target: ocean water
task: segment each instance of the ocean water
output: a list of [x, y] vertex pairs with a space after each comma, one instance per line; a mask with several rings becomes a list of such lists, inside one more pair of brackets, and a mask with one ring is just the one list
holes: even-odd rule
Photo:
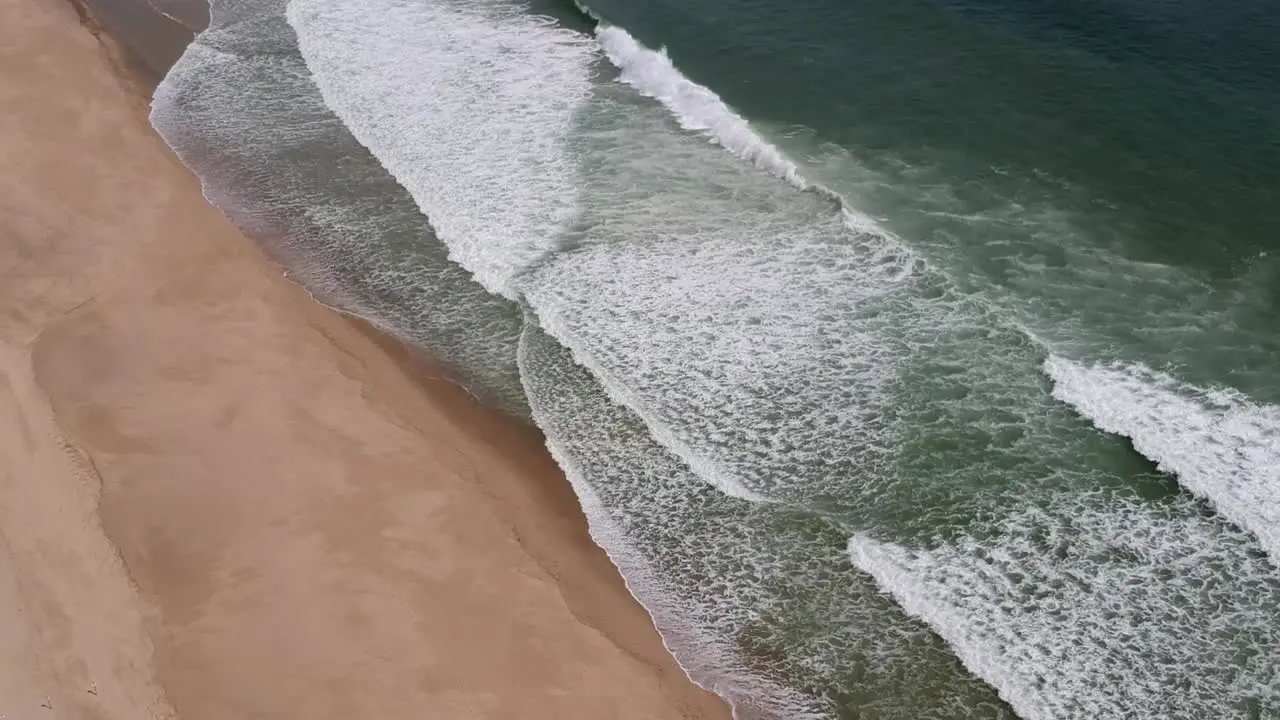
[[1043, 4], [1020, 0], [611, 2], [471, 0], [215, 0], [205, 29], [157, 90], [152, 123], [204, 182], [206, 195], [320, 297], [439, 357], [474, 395], [538, 424], [581, 499], [592, 529], [693, 680], [721, 694], [742, 718], [1280, 718], [1280, 209], [1280, 11], [1257, 1], [1222, 8], [1206, 1]]

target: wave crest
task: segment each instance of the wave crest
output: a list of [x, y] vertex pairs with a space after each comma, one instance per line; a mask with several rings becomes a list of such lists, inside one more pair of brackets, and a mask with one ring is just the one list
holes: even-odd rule
[[1160, 469], [1176, 475], [1181, 485], [1214, 505], [1224, 516], [1253, 533], [1274, 560], [1280, 565], [1280, 408], [1253, 402], [1233, 391], [1192, 388], [1163, 373], [1135, 365], [1086, 365], [1053, 355], [1044, 362], [1045, 373], [1054, 381], [1053, 396], [1076, 409], [1102, 430], [1129, 438], [1140, 453], [1157, 463]]

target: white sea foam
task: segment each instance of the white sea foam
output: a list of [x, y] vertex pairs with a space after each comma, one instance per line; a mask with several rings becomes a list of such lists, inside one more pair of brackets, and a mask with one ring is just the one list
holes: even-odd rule
[[1280, 657], [1271, 651], [1280, 643], [1280, 576], [1251, 547], [1251, 539], [1230, 525], [1177, 505], [1160, 507], [1085, 496], [1012, 513], [984, 537], [968, 536], [927, 549], [912, 549], [859, 534], [849, 541], [853, 563], [873, 576], [908, 612], [923, 619], [950, 644], [967, 668], [993, 685], [1024, 720], [1076, 718], [1257, 718], [1280, 710]]
[[1044, 370], [1054, 382], [1054, 396], [1079, 411], [1101, 429], [1130, 438], [1135, 448], [1165, 471], [1176, 475], [1180, 484], [1214, 505], [1225, 517], [1255, 534], [1274, 561], [1280, 564], [1280, 408], [1251, 401], [1239, 393], [1222, 389], [1208, 390], [1191, 387], [1166, 374], [1137, 365], [1086, 365], [1053, 355], [1046, 360]]
[[516, 4], [489, 0], [461, 3], [444, 0], [406, 3], [393, 0], [292, 0], [287, 11], [309, 68], [328, 105], [412, 195], [456, 260], [492, 292], [514, 297], [511, 278], [546, 252], [563, 226], [577, 214], [575, 186], [564, 148], [576, 110], [590, 92], [589, 67], [598, 50], [589, 37], [558, 27], [548, 19], [531, 16]]

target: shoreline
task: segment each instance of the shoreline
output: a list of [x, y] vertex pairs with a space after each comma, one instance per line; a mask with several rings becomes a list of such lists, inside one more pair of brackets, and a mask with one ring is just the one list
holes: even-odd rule
[[81, 5], [14, 0], [1, 10], [0, 150], [12, 159], [0, 196], [13, 235], [0, 258], [0, 492], [0, 621], [0, 715], [102, 718], [344, 717], [728, 718], [724, 702], [689, 681], [603, 551], [590, 540], [577, 499], [536, 432], [478, 404], [428, 362], [363, 323], [318, 304], [204, 201], [198, 182], [151, 131], [125, 53], [81, 23]]

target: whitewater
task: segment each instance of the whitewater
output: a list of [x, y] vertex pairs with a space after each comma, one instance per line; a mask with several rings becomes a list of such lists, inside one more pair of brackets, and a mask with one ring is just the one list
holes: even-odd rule
[[[609, 553], [691, 677], [727, 698], [741, 717], [833, 717], [875, 709], [882, 717], [1200, 717], [1248, 717], [1280, 707], [1280, 543], [1280, 412], [1225, 389], [1196, 387], [1134, 363], [1091, 357], [1030, 332], [1000, 301], [960, 286], [949, 272], [804, 168], [710, 90], [682, 75], [668, 55], [601, 21], [587, 33], [499, 0], [241, 2], [214, 2], [213, 22], [158, 90], [153, 123], [206, 182], [208, 197], [256, 235], [283, 238], [276, 250], [322, 298], [440, 356], [476, 394], [536, 421], [583, 503], [594, 537]], [[354, 174], [337, 197], [317, 166], [284, 183], [263, 170], [297, 164], [321, 146]], [[1218, 512], [1208, 511], [1099, 430], [1121, 436]], [[1081, 457], [1110, 457], [1108, 467], [1081, 465]], [[212, 144], [226, 149], [211, 157], [193, 150]]]

